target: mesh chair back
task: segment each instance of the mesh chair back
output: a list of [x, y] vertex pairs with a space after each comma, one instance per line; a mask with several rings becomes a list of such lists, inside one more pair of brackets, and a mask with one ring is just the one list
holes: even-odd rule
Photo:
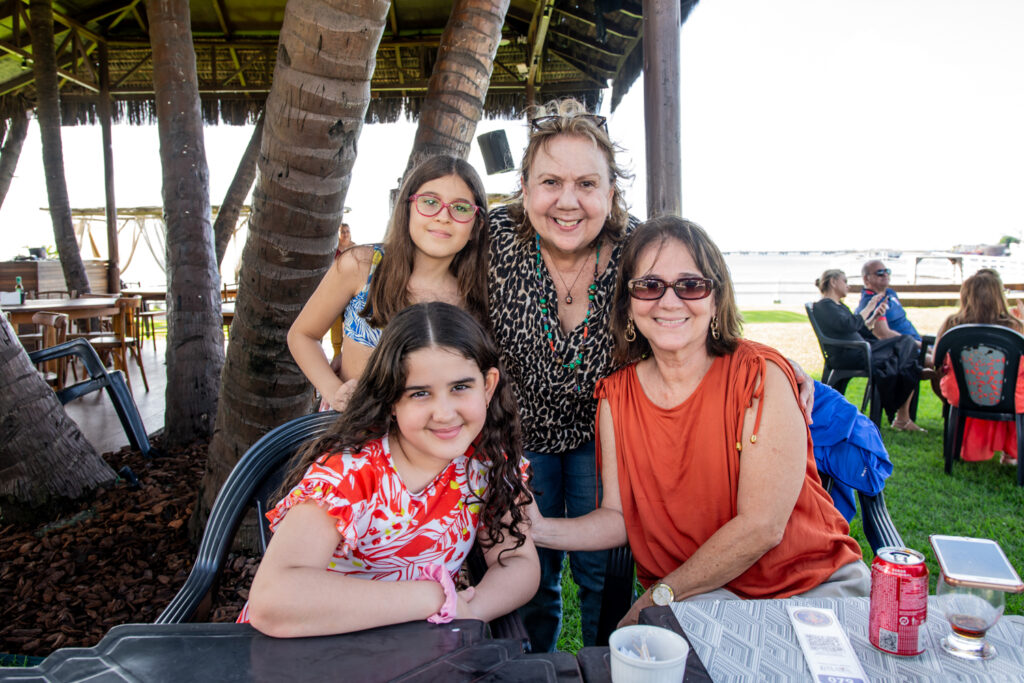
[[948, 354], [960, 393], [959, 410], [972, 418], [986, 416], [992, 419], [1013, 419], [1016, 413], [1015, 402], [1015, 390], [1021, 355], [1024, 351], [1024, 336], [1008, 328], [996, 325], [969, 324], [954, 327], [941, 336], [936, 351], [936, 366], [941, 366]]

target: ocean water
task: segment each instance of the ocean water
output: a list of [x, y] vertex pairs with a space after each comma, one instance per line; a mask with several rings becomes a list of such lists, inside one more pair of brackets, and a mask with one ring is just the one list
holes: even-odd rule
[[[850, 284], [861, 284], [861, 266], [867, 260], [880, 259], [892, 270], [891, 282], [898, 290], [899, 284], [957, 284], [982, 267], [996, 268], [1006, 284], [1024, 282], [1024, 258], [1012, 256], [1002, 257], [932, 252], [837, 251], [833, 252], [728, 252], [724, 254], [736, 290], [739, 307], [747, 309], [758, 306], [798, 308], [805, 302], [817, 300], [821, 296], [813, 282], [827, 269], [839, 268], [847, 274]], [[959, 259], [959, 265], [949, 258]]]

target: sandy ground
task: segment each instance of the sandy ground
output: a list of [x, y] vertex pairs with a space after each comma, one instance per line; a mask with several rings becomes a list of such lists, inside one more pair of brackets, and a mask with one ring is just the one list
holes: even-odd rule
[[[820, 376], [823, 361], [820, 350], [809, 322], [794, 322], [792, 323], [749, 323], [744, 326], [744, 337], [770, 345], [798, 363], [811, 375]], [[908, 316], [921, 333], [934, 335], [944, 320], [957, 309], [949, 307], [938, 307], [934, 308], [907, 308]], [[804, 313], [801, 307], [798, 313]]]

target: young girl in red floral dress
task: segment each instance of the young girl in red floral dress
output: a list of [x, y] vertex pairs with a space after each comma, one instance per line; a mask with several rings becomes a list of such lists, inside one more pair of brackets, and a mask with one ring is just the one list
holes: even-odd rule
[[[453, 305], [435, 302], [414, 305], [397, 314], [385, 329], [349, 404], [329, 434], [308, 446], [282, 490], [288, 492], [268, 515], [274, 534], [252, 584], [249, 601], [239, 618], [269, 635], [283, 637], [333, 634], [420, 619], [441, 623], [457, 618], [491, 619], [514, 610], [532, 597], [539, 583], [539, 565], [523, 507], [529, 500], [516, 406], [510, 386], [501, 373], [498, 352], [479, 322]], [[489, 569], [477, 587], [457, 591], [452, 581], [479, 535]]]

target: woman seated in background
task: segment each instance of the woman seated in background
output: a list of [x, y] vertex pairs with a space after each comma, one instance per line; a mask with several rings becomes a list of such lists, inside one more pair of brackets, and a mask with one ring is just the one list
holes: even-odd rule
[[614, 547], [628, 540], [637, 564], [637, 577], [647, 589], [621, 623], [635, 623], [641, 608], [687, 599], [783, 598], [797, 595], [826, 596], [867, 595], [870, 574], [844, 520], [819, 482], [807, 426], [800, 408], [792, 367], [776, 350], [739, 338], [741, 321], [728, 271], [720, 251], [699, 226], [675, 217], [660, 217], [638, 227], [623, 251], [611, 313], [615, 363], [626, 366], [598, 383], [598, 457], [604, 489], [599, 509], [574, 519], [545, 519], [531, 507], [532, 534], [538, 545], [564, 550], [594, 550]]
[[[814, 282], [824, 297], [813, 305], [814, 316], [825, 335], [838, 339], [854, 341], [864, 340], [870, 342], [872, 361], [872, 380], [879, 389], [882, 405], [887, 415], [893, 418], [892, 429], [908, 431], [925, 431], [910, 419], [911, 399], [919, 384], [922, 369], [918, 360], [919, 350], [914, 339], [908, 335], [879, 339], [871, 332], [876, 319], [886, 312], [885, 291], [875, 295], [859, 314], [852, 313], [842, 301], [848, 292], [847, 277], [840, 269], [830, 269]], [[859, 368], [863, 356], [854, 349], [839, 348], [834, 350], [828, 349], [830, 358], [836, 368]]]
[[[964, 324], [984, 324], [1005, 326], [1017, 332], [1024, 332], [1021, 320], [1012, 315], [1007, 305], [1000, 276], [995, 270], [986, 268], [978, 271], [963, 282], [960, 293], [961, 303], [960, 309], [944, 321], [937, 334], [936, 341], [947, 331], [953, 327]], [[996, 451], [1002, 451], [1000, 463], [1016, 465], [1017, 441], [1015, 422], [1000, 422], [967, 418], [960, 458], [966, 461], [978, 461], [991, 459]], [[959, 390], [948, 355], [943, 359], [936, 359], [936, 366], [941, 367], [940, 390], [942, 395], [951, 405], [959, 405]], [[1015, 397], [1018, 410], [1024, 407], [1024, 384], [1019, 374]], [[1022, 304], [1018, 303], [1016, 314], [1021, 316]]]

